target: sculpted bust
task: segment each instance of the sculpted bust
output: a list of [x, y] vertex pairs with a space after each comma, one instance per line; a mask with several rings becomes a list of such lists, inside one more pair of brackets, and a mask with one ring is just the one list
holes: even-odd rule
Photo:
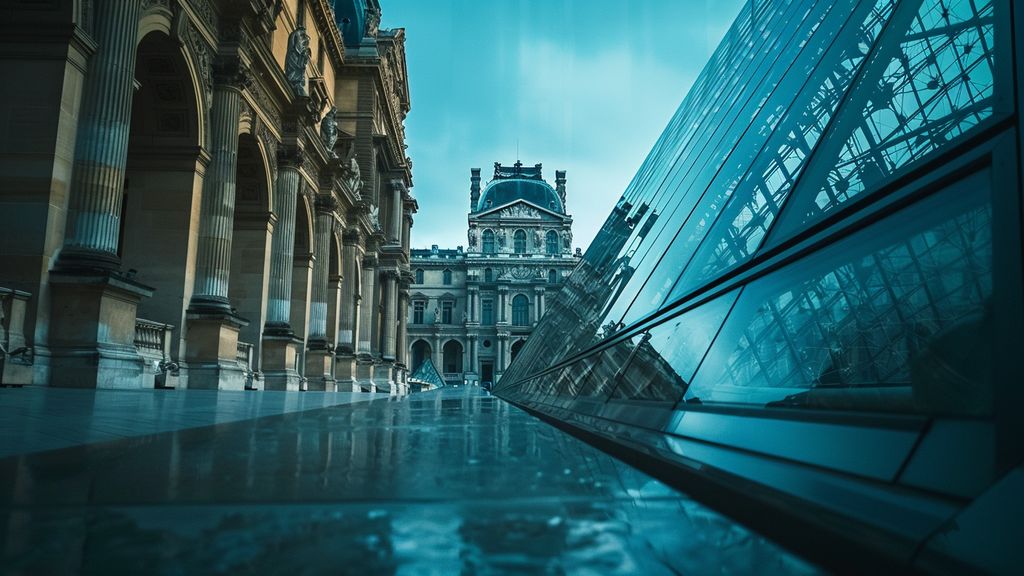
[[285, 61], [285, 75], [297, 96], [308, 96], [305, 77], [306, 68], [311, 58], [310, 38], [304, 27], [298, 26], [290, 35], [288, 41], [288, 49]]

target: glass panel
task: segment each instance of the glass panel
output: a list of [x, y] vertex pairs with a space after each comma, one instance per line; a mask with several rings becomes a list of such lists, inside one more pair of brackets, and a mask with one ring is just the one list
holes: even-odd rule
[[735, 290], [629, 339], [628, 356], [619, 369], [621, 376], [612, 397], [639, 400], [651, 400], [678, 401], [736, 299], [739, 290]]
[[989, 174], [983, 172], [796, 263], [747, 286], [686, 395], [689, 401], [734, 403], [792, 407], [976, 415], [989, 413], [991, 406], [990, 359], [992, 310], [990, 305], [992, 255], [989, 194]]
[[814, 167], [792, 200], [773, 237], [779, 239], [788, 236], [882, 181], [898, 169], [944, 146], [993, 114], [994, 77], [994, 9], [992, 0], [925, 0], [900, 36], [901, 40], [872, 63], [872, 73], [855, 90], [849, 109], [823, 144], [822, 158], [815, 158]]
[[[794, 78], [803, 84], [791, 107], [746, 173], [722, 184], [720, 193], [710, 194], [673, 243], [670, 252], [693, 258], [678, 282], [679, 267], [661, 266], [637, 303], [649, 308], [660, 304], [668, 291], [665, 286], [677, 283], [666, 299], [671, 302], [728, 268], [750, 257], [759, 246], [778, 211], [804, 167], [805, 161], [817, 144], [866, 58], [867, 53], [892, 15], [892, 0], [882, 0], [857, 12], [831, 45], [827, 54], [812, 61], [814, 70]], [[630, 316], [645, 310], [631, 311]]]

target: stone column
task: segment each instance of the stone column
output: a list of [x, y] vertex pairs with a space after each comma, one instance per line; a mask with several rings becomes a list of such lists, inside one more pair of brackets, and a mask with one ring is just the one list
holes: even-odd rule
[[360, 386], [364, 391], [374, 392], [373, 364], [374, 360], [372, 354], [373, 350], [372, 341], [376, 309], [375, 302], [375, 292], [377, 285], [377, 256], [366, 256], [363, 260], [360, 291], [359, 322], [359, 328], [357, 336], [357, 379]]
[[498, 314], [499, 312], [498, 322], [503, 324], [509, 322], [508, 314], [506, 308], [508, 297], [508, 286], [499, 286], [499, 291]]
[[498, 340], [497, 362], [496, 371], [496, 380], [500, 380], [500, 376], [504, 371], [507, 365], [509, 353], [508, 347], [510, 334], [506, 333], [498, 333]]
[[397, 343], [397, 318], [398, 312], [397, 283], [398, 277], [395, 271], [389, 270], [384, 273], [384, 304], [382, 328], [383, 334], [383, 346], [382, 355], [384, 359], [393, 361], [397, 359], [396, 347]]
[[142, 0], [126, 0], [117, 2], [94, 2], [93, 35], [99, 47], [90, 60], [83, 87], [68, 208], [67, 226], [59, 263], [71, 267], [80, 266], [114, 270], [120, 265], [117, 255], [125, 172], [131, 122], [138, 25]]
[[139, 302], [153, 293], [151, 289], [120, 275], [117, 254], [132, 106], [138, 23], [142, 0], [128, 0], [121, 2], [100, 2], [94, 7], [93, 34], [98, 49], [90, 60], [83, 84], [68, 201], [68, 211], [63, 244], [55, 267], [49, 278], [50, 297], [49, 358], [36, 358], [45, 367], [48, 359], [50, 386], [126, 388], [153, 387], [155, 383], [144, 380], [143, 362], [134, 346], [135, 323]]
[[356, 376], [356, 355], [358, 339], [360, 308], [359, 298], [360, 284], [360, 269], [361, 251], [359, 245], [360, 238], [358, 232], [353, 231], [344, 233], [343, 238], [341, 302], [339, 309], [339, 329], [335, 363], [335, 379], [339, 390], [360, 391]]
[[277, 153], [278, 173], [274, 190], [274, 209], [278, 218], [271, 244], [271, 255], [267, 320], [263, 334], [262, 365], [266, 390], [298, 390], [300, 379], [296, 366], [301, 339], [297, 338], [290, 323], [292, 300], [292, 287], [296, 225], [296, 213], [300, 180], [299, 168], [304, 158], [301, 150], [296, 147], [280, 147]]
[[238, 123], [241, 113], [243, 88], [251, 81], [249, 70], [237, 55], [220, 57], [214, 66], [215, 80], [210, 126], [211, 160], [205, 175], [202, 196], [194, 288], [187, 316], [188, 328], [186, 361], [189, 369], [188, 384], [190, 388], [225, 389], [244, 389], [244, 373], [236, 360], [239, 327], [247, 325], [248, 321], [233, 314], [228, 298], [232, 236], [233, 232], [238, 142]]
[[468, 305], [469, 309], [468, 320], [469, 323], [479, 323], [479, 289], [475, 286], [470, 286], [468, 289]]
[[392, 192], [391, 213], [388, 232], [389, 240], [389, 244], [398, 245], [402, 245], [404, 240], [403, 235], [404, 228], [403, 219], [403, 200], [405, 185], [402, 180], [396, 179], [390, 182]]
[[305, 373], [309, 390], [321, 391], [334, 389], [334, 378], [331, 369], [333, 350], [329, 349], [327, 337], [328, 277], [331, 233], [335, 222], [334, 212], [338, 204], [332, 197], [320, 195], [317, 200], [316, 206], [317, 212], [314, 227], [314, 264], [311, 293], [309, 332], [305, 357]]
[[478, 337], [475, 335], [469, 335], [467, 341], [468, 339], [469, 364], [467, 372], [471, 373], [476, 376], [474, 378], [476, 385], [479, 385], [479, 380], [480, 372], [478, 364]]

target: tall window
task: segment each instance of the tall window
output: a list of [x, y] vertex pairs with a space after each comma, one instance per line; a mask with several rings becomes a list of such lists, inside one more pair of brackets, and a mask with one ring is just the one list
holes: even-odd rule
[[443, 372], [447, 374], [457, 374], [462, 372], [462, 363], [463, 349], [461, 343], [455, 340], [450, 340], [442, 347]]
[[486, 268], [484, 271], [484, 282], [493, 282], [493, 270], [490, 268]]
[[486, 254], [495, 254], [495, 236], [493, 231], [489, 229], [485, 229], [483, 233], [483, 241], [482, 239], [483, 253]]
[[548, 283], [554, 284], [557, 283], [557, 274], [556, 270], [552, 269], [548, 271]]
[[559, 253], [558, 240], [558, 236], [557, 232], [553, 230], [549, 230], [546, 234], [546, 253], [550, 255], [556, 255]]
[[529, 323], [529, 301], [526, 295], [519, 294], [514, 297], [512, 301], [512, 324], [516, 326], [527, 326]]
[[450, 301], [444, 301], [441, 305], [441, 324], [452, 324], [454, 302]]
[[516, 230], [514, 233], [514, 252], [517, 254], [522, 254], [526, 253], [526, 232], [523, 230]]
[[425, 312], [426, 302], [422, 300], [415, 300], [413, 303], [413, 313], [412, 324], [424, 324], [424, 316]]
[[446, 268], [443, 272], [443, 285], [452, 285], [452, 271]]
[[417, 269], [415, 272], [415, 283], [418, 284], [423, 284], [424, 282], [424, 271], [421, 269]]
[[481, 302], [481, 325], [494, 325], [494, 304], [492, 299], [483, 299]]

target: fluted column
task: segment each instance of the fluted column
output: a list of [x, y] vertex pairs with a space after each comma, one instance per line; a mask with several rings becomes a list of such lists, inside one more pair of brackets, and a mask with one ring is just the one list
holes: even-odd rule
[[499, 302], [498, 306], [499, 310], [499, 315], [498, 322], [502, 323], [506, 323], [509, 321], [507, 315], [506, 306], [508, 298], [508, 290], [507, 286], [499, 286]]
[[408, 345], [407, 324], [409, 312], [409, 297], [403, 282], [399, 287], [397, 308], [396, 312], [397, 322], [397, 329], [396, 360], [408, 367]]
[[210, 126], [211, 136], [211, 160], [206, 172], [203, 188], [199, 227], [199, 235], [194, 290], [190, 307], [198, 311], [203, 309], [229, 311], [228, 291], [236, 186], [238, 139], [238, 123], [241, 113], [243, 87], [250, 81], [248, 68], [236, 57], [222, 59], [215, 67], [215, 82]]
[[388, 270], [385, 274], [384, 289], [384, 306], [382, 323], [383, 339], [383, 346], [382, 355], [384, 359], [391, 360], [396, 360], [397, 328], [397, 321], [396, 323], [398, 302], [397, 295], [397, 274], [393, 271]]
[[69, 267], [83, 266], [116, 269], [120, 263], [117, 255], [124, 186], [124, 180], [131, 122], [138, 24], [142, 0], [94, 2], [93, 35], [98, 45], [97, 52], [92, 56], [84, 82], [68, 208], [67, 227], [59, 264]]
[[361, 281], [360, 298], [360, 313], [357, 349], [357, 353], [370, 355], [372, 351], [372, 341], [375, 306], [375, 294], [377, 270], [377, 262], [375, 257], [364, 258]]
[[389, 243], [397, 245], [403, 244], [403, 193], [405, 186], [402, 180], [391, 180], [392, 199], [391, 206], [391, 216], [389, 219]]
[[336, 205], [332, 202], [318, 199], [314, 235], [314, 264], [311, 295], [309, 341], [321, 344], [326, 342], [327, 336], [328, 276], [330, 236], [334, 223], [333, 209]]
[[352, 353], [356, 351], [357, 342], [356, 338], [358, 329], [358, 305], [357, 301], [359, 276], [358, 265], [360, 256], [358, 245], [358, 235], [346, 233], [343, 238], [343, 253], [342, 260], [343, 274], [341, 303], [339, 312], [340, 324], [338, 339], [338, 352]]
[[282, 148], [278, 153], [278, 174], [274, 191], [275, 209], [278, 219], [271, 245], [271, 254], [268, 307], [266, 324], [268, 331], [291, 332], [289, 323], [292, 292], [292, 272], [294, 256], [296, 210], [300, 176], [298, 170], [302, 162], [302, 153], [294, 148]]

